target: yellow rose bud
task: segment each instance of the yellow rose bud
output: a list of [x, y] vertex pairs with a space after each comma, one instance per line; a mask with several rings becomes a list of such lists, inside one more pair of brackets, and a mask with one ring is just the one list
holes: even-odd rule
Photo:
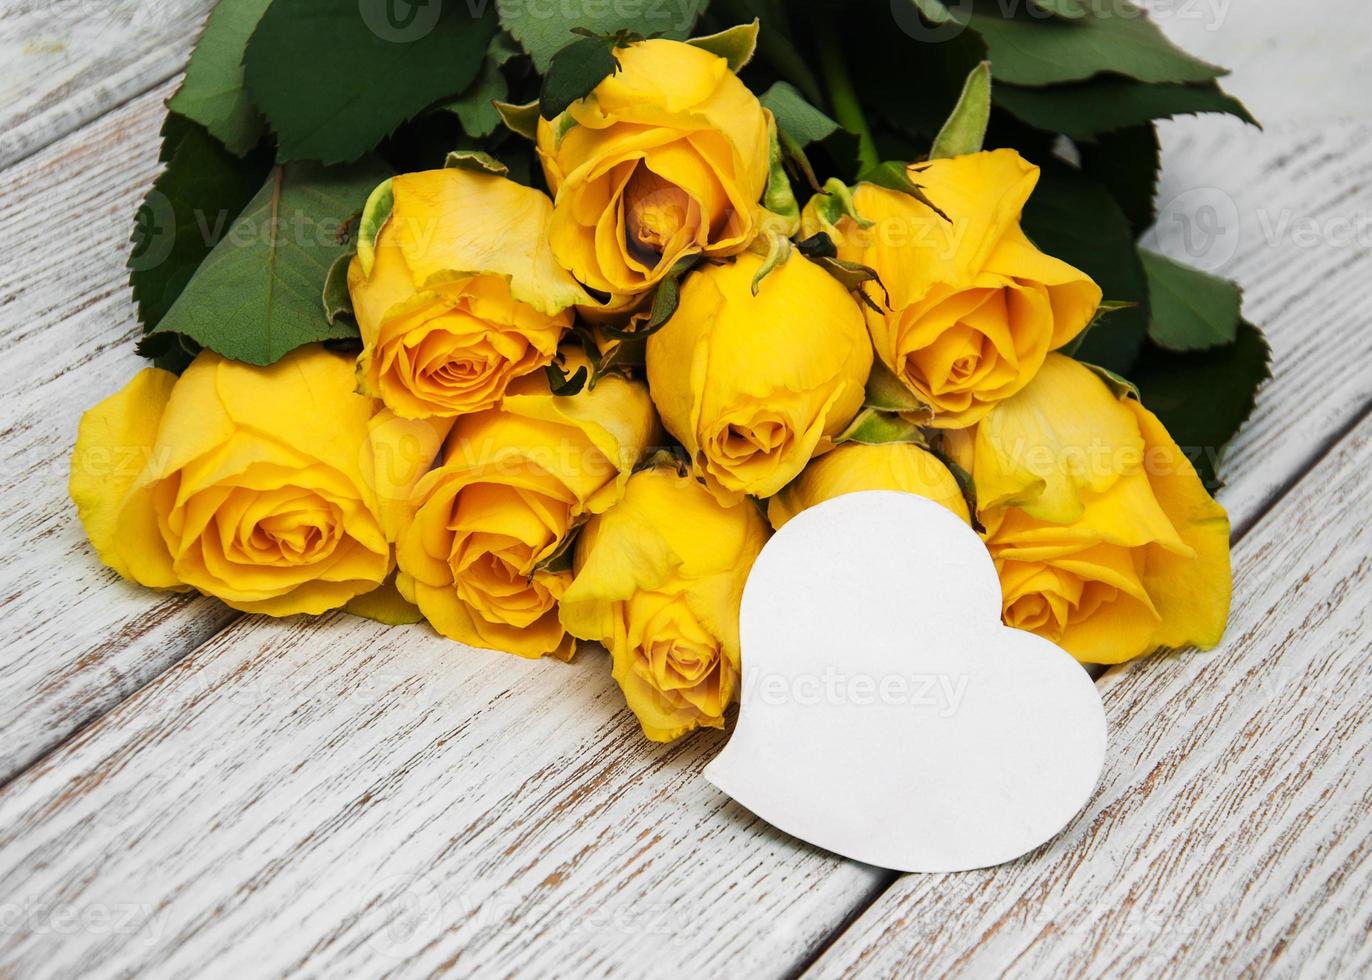
[[623, 499], [612, 509], [588, 522], [576, 543], [575, 576], [562, 598], [561, 617], [569, 633], [604, 644], [613, 656], [613, 675], [648, 739], [668, 742], [698, 727], [723, 727], [723, 713], [736, 696], [740, 673], [739, 608], [747, 573], [769, 534], [765, 522], [751, 501], [724, 507], [692, 477], [680, 475], [673, 466], [660, 466], [639, 471], [629, 479]]
[[910, 165], [909, 176], [948, 217], [948, 221], [909, 194], [865, 183], [855, 189], [852, 201], [869, 228], [844, 215], [834, 226], [821, 227], [815, 207], [805, 209], [805, 234], [825, 230], [835, 237], [839, 258], [871, 266], [878, 274], [889, 296], [889, 310], [864, 312], [877, 355], [933, 413], [932, 426], [957, 429], [973, 424], [997, 403], [1015, 394], [1032, 380], [1048, 353], [1071, 341], [1089, 324], [1102, 297], [1099, 287], [1081, 271], [1036, 249], [1020, 228], [1020, 214], [1036, 183], [1039, 171], [1009, 148]]
[[555, 120], [538, 122], [537, 147], [547, 181], [556, 199], [551, 229], [551, 247], [561, 263], [589, 288], [611, 295], [611, 306], [653, 288], [681, 258], [699, 254], [715, 257], [741, 252], [756, 235], [768, 169], [768, 114], [720, 56], [675, 40], [654, 39], [616, 49], [618, 70]]
[[752, 281], [764, 260], [749, 252], [726, 264], [707, 266], [690, 274], [682, 287], [679, 306], [667, 324], [648, 339], [646, 361], [649, 384], [664, 425], [687, 449], [700, 472], [725, 499], [745, 494], [768, 498], [795, 477], [814, 455], [826, 451], [862, 405], [873, 354], [856, 300], [829, 274], [796, 253], [762, 279], [757, 296], [752, 295]]
[[868, 490], [893, 490], [913, 493], [945, 506], [966, 521], [970, 519], [965, 496], [948, 467], [930, 452], [913, 443], [889, 443], [874, 445], [846, 443], [811, 462], [800, 475], [768, 502], [768, 517], [773, 527], [778, 530], [795, 515], [826, 500], [849, 493]]
[[588, 515], [605, 510], [618, 498], [633, 466], [640, 460], [657, 427], [645, 387], [611, 375], [574, 396], [552, 396], [543, 374], [514, 382], [500, 407], [458, 418], [446, 442], [442, 464], [418, 481], [397, 544], [398, 586], [441, 634], [464, 643], [535, 657], [550, 653], [569, 659], [574, 647], [558, 620], [556, 604], [571, 574], [539, 567], [555, 557], [570, 531]]
[[454, 416], [493, 407], [511, 381], [548, 365], [573, 317], [570, 306], [590, 299], [555, 262], [546, 242], [552, 204], [544, 194], [501, 177], [453, 168], [396, 176], [390, 182], [394, 205], [375, 242], [369, 266], [361, 253], [349, 265], [349, 288], [365, 348], [357, 364], [365, 389], [402, 417]]
[[[144, 369], [123, 390], [86, 412], [81, 421], [71, 467], [70, 493], [92, 544], [104, 562], [128, 579], [159, 589], [194, 588], [241, 610], [279, 616], [324, 612], [374, 588], [385, 579], [392, 565], [371, 463], [375, 455], [371, 426], [376, 403], [355, 393], [351, 359], [314, 345], [296, 350], [271, 367], [251, 367], [203, 351], [180, 378], [159, 369]], [[393, 485], [416, 476], [424, 461], [392, 477]]]
[[1046, 636], [1083, 662], [1118, 663], [1166, 647], [1214, 647], [1224, 631], [1231, 594], [1228, 518], [1223, 508], [1207, 494], [1193, 468], [1156, 417], [1131, 396], [1118, 397], [1094, 372], [1066, 356], [1051, 354], [1039, 374], [1021, 393], [997, 406], [975, 429], [956, 439], [956, 454], [973, 475], [988, 545], [1001, 577], [1005, 623]]

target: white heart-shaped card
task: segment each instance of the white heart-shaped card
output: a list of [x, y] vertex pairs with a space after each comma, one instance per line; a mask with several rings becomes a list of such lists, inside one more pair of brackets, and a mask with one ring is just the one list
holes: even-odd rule
[[1078, 662], [1046, 639], [1000, 624], [1000, 589], [993, 563], [976, 533], [948, 510], [914, 494], [868, 490], [831, 499], [792, 518], [764, 547], [747, 580], [741, 607], [742, 692], [739, 719], [729, 743], [704, 771], [706, 779], [757, 815], [802, 840], [858, 861], [901, 871], [946, 872], [992, 866], [1022, 855], [1056, 835], [1091, 797], [1103, 765], [1106, 739], [1105, 715], [1096, 687]]

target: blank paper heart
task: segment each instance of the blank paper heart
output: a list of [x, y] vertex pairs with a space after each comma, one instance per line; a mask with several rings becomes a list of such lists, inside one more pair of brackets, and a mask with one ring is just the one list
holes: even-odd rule
[[785, 525], [765, 546], [747, 581], [741, 606], [742, 704], [734, 735], [704, 774], [708, 780], [760, 817], [796, 837], [852, 859], [900, 871], [944, 872], [991, 866], [1019, 857], [1057, 834], [1089, 799], [1102, 769], [1107, 732], [1102, 705], [1092, 679], [1072, 657], [1046, 639], [1001, 625], [999, 584], [992, 561], [977, 535], [948, 510], [921, 497], [883, 490], [843, 495], [803, 512]]

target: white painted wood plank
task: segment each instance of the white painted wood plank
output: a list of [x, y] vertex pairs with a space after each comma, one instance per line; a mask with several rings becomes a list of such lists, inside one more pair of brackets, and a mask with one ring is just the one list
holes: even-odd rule
[[133, 214], [157, 169], [157, 132], [169, 86], [164, 86], [2, 173], [7, 193], [0, 200], [0, 349], [5, 350], [7, 382], [0, 396], [0, 468], [5, 486], [0, 502], [0, 616], [5, 627], [0, 662], [0, 782], [153, 677], [232, 618], [231, 612], [212, 600], [155, 593], [126, 584], [94, 560], [65, 492], [69, 461], [79, 415], [86, 407], [121, 387], [145, 363], [132, 352], [138, 330], [124, 267]]
[[1372, 533], [1366, 521], [1372, 453], [1372, 418], [1367, 418], [1245, 537], [1236, 550], [1236, 602], [1227, 641], [1211, 654], [1184, 652], [1114, 668], [1100, 680], [1112, 737], [1105, 774], [1094, 800], [1061, 837], [1018, 862], [976, 873], [901, 877], [814, 965], [806, 977], [861, 976], [1367, 976], [1372, 968], [1372, 615], [1365, 600], [1372, 588]]
[[0, 168], [16, 161], [171, 77], [183, 68], [213, 0], [22, 0], [0, 7], [0, 153]]
[[[331, 975], [344, 971], [425, 973], [447, 966], [496, 975], [555, 965], [569, 975], [596, 975], [627, 964], [655, 962], [663, 976], [774, 974], [819, 942], [881, 876], [872, 869], [823, 856], [760, 824], [698, 777], [723, 740], [715, 733], [664, 748], [644, 742], [608, 676], [607, 656], [597, 650], [570, 666], [462, 648], [415, 628], [391, 629], [337, 616], [318, 623], [242, 619], [56, 755], [23, 774], [0, 799], [0, 896], [35, 915], [0, 951], [0, 972], [177, 973], [213, 962], [217, 970], [265, 975], [292, 969]], [[46, 927], [59, 913], [128, 906], [129, 931], [58, 931]]]

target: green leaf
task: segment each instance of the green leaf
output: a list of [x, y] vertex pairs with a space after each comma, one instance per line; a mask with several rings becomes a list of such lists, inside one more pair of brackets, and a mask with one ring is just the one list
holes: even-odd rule
[[585, 386], [590, 377], [590, 372], [585, 364], [579, 366], [573, 374], [568, 376], [559, 361], [552, 361], [545, 368], [550, 391], [555, 396], [572, 396], [578, 394]]
[[449, 152], [445, 158], [444, 167], [458, 169], [504, 177], [509, 175], [509, 168], [503, 163], [484, 151], [478, 150], [459, 150]]
[[[908, 194], [927, 206], [946, 221], [950, 220], [945, 213], [923, 193], [922, 187], [910, 175], [912, 166], [900, 161], [885, 161], [859, 174], [859, 179], [888, 189]], [[912, 169], [919, 171], [919, 165], [914, 165]]]
[[441, 108], [457, 116], [464, 132], [475, 139], [488, 136], [502, 123], [502, 116], [494, 104], [508, 97], [508, 84], [501, 66], [519, 53], [512, 40], [503, 30], [493, 36], [480, 73], [475, 81], [456, 99]]
[[895, 443], [913, 443], [925, 446], [925, 439], [919, 427], [897, 414], [880, 411], [872, 408], [863, 408], [844, 431], [835, 438], [835, 444], [853, 442], [868, 445]]
[[878, 358], [873, 363], [866, 385], [864, 403], [866, 407], [884, 411], [917, 415], [932, 416], [929, 407], [919, 400], [910, 389]]
[[1136, 308], [1137, 304], [1133, 302], [1108, 300], [1103, 299], [1098, 305], [1091, 320], [1083, 330], [1071, 341], [1059, 349], [1059, 353], [1075, 357], [1076, 353], [1081, 347], [1089, 334], [1110, 314], [1123, 310]]
[[1087, 368], [1104, 382], [1111, 391], [1112, 395], [1117, 399], [1132, 398], [1137, 399], [1141, 396], [1135, 383], [1106, 368], [1092, 363], [1082, 362]]
[[1240, 321], [1234, 343], [1201, 351], [1174, 352], [1147, 345], [1131, 375], [1140, 390], [1142, 403], [1157, 415], [1196, 468], [1204, 484], [1213, 491], [1219, 484], [1218, 473], [1221, 451], [1252, 412], [1258, 387], [1270, 376], [1270, 349], [1260, 331], [1247, 321]]
[[780, 129], [802, 148], [816, 142], [823, 141], [839, 130], [839, 124], [809, 103], [801, 93], [788, 82], [780, 81], [773, 84], [760, 98], [761, 104], [772, 112]]
[[1090, 275], [1110, 299], [1138, 304], [1135, 308], [1121, 310], [1084, 338], [1076, 357], [1126, 375], [1148, 331], [1147, 283], [1134, 242], [1134, 235], [1126, 216], [1103, 186], [1065, 165], [1045, 161], [1038, 185], [1023, 211], [1023, 228], [1039, 248]]
[[331, 326], [336, 324], [340, 317], [355, 317], [348, 284], [348, 270], [354, 253], [346, 252], [337, 257], [328, 270], [323, 289], [322, 299], [326, 320]]
[[1161, 347], [1177, 351], [1199, 350], [1234, 342], [1240, 317], [1241, 290], [1235, 283], [1178, 263], [1160, 254], [1138, 249], [1148, 281], [1150, 308], [1149, 339]]
[[785, 262], [790, 257], [792, 250], [792, 243], [785, 235], [778, 233], [772, 233], [767, 236], [768, 248], [762, 263], [759, 267], [751, 283], [751, 295], [757, 296], [763, 280], [779, 265]]
[[949, 10], [953, 18], [975, 30], [984, 39], [998, 81], [1024, 85], [1048, 85], [1085, 79], [1105, 71], [1147, 82], [1207, 82], [1223, 74], [1223, 70], [1191, 56], [1173, 44], [1141, 10], [1125, 0], [1085, 0], [1088, 15], [1072, 19], [1046, 18], [1025, 12], [1018, 17], [979, 12], [971, 5]]
[[276, 168], [204, 262], [158, 326], [157, 333], [178, 333], [229, 358], [259, 365], [271, 364], [298, 346], [311, 342], [356, 336], [356, 328], [342, 321], [330, 324], [320, 302], [321, 289], [334, 262], [349, 249], [343, 231], [386, 171], [376, 162], [366, 161], [349, 167], [325, 169], [312, 164], [290, 164]]
[[1088, 9], [1084, 0], [1029, 0], [1034, 7], [1045, 13], [1064, 18], [1079, 18], [1087, 15]]
[[[834, 227], [844, 217], [850, 218], [859, 228], [866, 229], [873, 227], [875, 222], [865, 218], [857, 211], [851, 188], [838, 178], [832, 177], [825, 182], [822, 190], [813, 195], [811, 201], [816, 215], [825, 227]], [[827, 257], [836, 257], [836, 251], [827, 232], [819, 232], [799, 244], [807, 256], [812, 256], [822, 244], [816, 239], [821, 239]]]
[[1074, 139], [1088, 139], [1100, 134], [1158, 119], [1188, 114], [1213, 112], [1229, 114], [1253, 125], [1258, 125], [1241, 102], [1224, 92], [1213, 81], [1198, 84], [1150, 83], [1115, 77], [1098, 77], [1088, 81], [1038, 88], [997, 84], [993, 97], [994, 103], [1029, 125], [1051, 132], [1060, 132]]
[[774, 234], [780, 233], [783, 237], [793, 235], [799, 227], [800, 209], [792, 187], [785, 171], [784, 158], [778, 129], [775, 120], [768, 120], [769, 160], [768, 177], [763, 196], [763, 206], [773, 217], [768, 219], [767, 231]]
[[382, 228], [391, 215], [394, 205], [393, 185], [389, 176], [373, 188], [364, 203], [359, 222], [356, 249], [362, 271], [366, 276], [370, 276], [375, 256], [375, 244]]
[[501, 101], [494, 102], [494, 107], [500, 116], [502, 122], [508, 130], [531, 141], [537, 139], [537, 123], [539, 116], [539, 104], [536, 100], [517, 105]]
[[544, 77], [539, 100], [539, 112], [544, 119], [553, 120], [573, 103], [588, 96], [600, 82], [618, 70], [618, 64], [611, 44], [601, 37], [584, 37], [567, 45], [556, 54]]
[[604, 350], [597, 359], [588, 387], [593, 390], [601, 379], [612, 374], [628, 378], [645, 367], [647, 338], [634, 339], [612, 340], [607, 341]]
[[195, 272], [257, 190], [271, 165], [265, 153], [255, 153], [245, 160], [235, 157], [197, 124], [165, 127], [169, 135], [178, 137], [165, 170], [158, 176], [136, 215], [129, 260], [130, 283], [144, 329], [149, 331], [162, 320]]
[[982, 147], [989, 119], [992, 86], [990, 64], [983, 60], [968, 75], [958, 102], [936, 137], [929, 154], [930, 159], [959, 156], [978, 152]]
[[938, 25], [949, 22], [952, 18], [952, 14], [941, 0], [913, 0], [914, 5], [923, 16], [933, 24]]
[[[811, 249], [806, 259], [813, 262], [834, 278], [857, 298], [861, 302], [875, 312], [884, 313], [883, 308], [877, 304], [867, 292], [865, 287], [868, 282], [874, 283], [882, 290], [886, 306], [890, 305], [889, 296], [877, 272], [870, 267], [856, 262], [839, 259]], [[813, 241], [821, 236], [818, 235], [807, 241]]]
[[680, 295], [680, 281], [684, 274], [684, 270], [681, 275], [670, 274], [661, 281], [654, 294], [649, 316], [643, 328], [637, 332], [637, 336], [648, 336], [664, 326], [675, 312], [679, 304]]
[[478, 75], [495, 22], [485, 5], [434, 2], [412, 7], [413, 19], [396, 23], [389, 3], [340, 3], [335, 0], [293, 0], [271, 4], [247, 45], [245, 67], [248, 89], [279, 138], [278, 160], [317, 160], [327, 163], [357, 160], [400, 124], [440, 99], [464, 91]]
[[188, 64], [184, 81], [168, 103], [170, 110], [200, 124], [234, 153], [241, 156], [256, 145], [262, 133], [262, 120], [244, 88], [243, 58], [248, 40], [271, 0], [219, 0], [211, 11]]
[[1137, 126], [1098, 135], [1093, 142], [1078, 144], [1082, 162], [1082, 170], [1105, 187], [1126, 215], [1137, 237], [1154, 224], [1157, 181], [1160, 168], [1160, 149], [1155, 128], [1150, 122]]
[[496, 6], [501, 24], [531, 56], [538, 71], [547, 72], [555, 55], [572, 40], [572, 29], [581, 28], [595, 34], [606, 34], [625, 29], [648, 37], [659, 34], [680, 40], [686, 38], [708, 0], [681, 0], [669, 3], [662, 0], [618, 0], [604, 3], [586, 2], [543, 3], [526, 0], [497, 0]]
[[571, 573], [574, 567], [575, 547], [582, 525], [578, 523], [572, 526], [550, 554], [536, 563], [533, 569], [534, 573], [556, 574]]
[[688, 39], [687, 43], [708, 51], [726, 60], [731, 70], [736, 73], [751, 61], [757, 46], [760, 22], [756, 17], [751, 22], [726, 29], [715, 34]]

